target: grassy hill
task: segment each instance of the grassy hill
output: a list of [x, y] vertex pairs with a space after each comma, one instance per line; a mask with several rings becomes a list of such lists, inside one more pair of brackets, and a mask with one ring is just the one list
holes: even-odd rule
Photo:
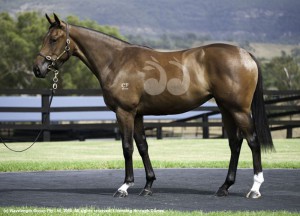
[[111, 25], [119, 27], [122, 33], [126, 34], [155, 36], [167, 33], [180, 34], [191, 32], [201, 35], [207, 35], [213, 40], [249, 41], [291, 44], [299, 43], [300, 35], [300, 1], [296, 0], [254, 0], [250, 1], [230, 0], [201, 0], [197, 1], [191, 0], [174, 0], [170, 1], [166, 0], [127, 0], [123, 1], [115, 0], [103, 0], [99, 1], [95, 0], [84, 1], [72, 0], [63, 1], [57, 0], [16, 0], [12, 1], [8, 0], [0, 0], [0, 11], [7, 11], [14, 13], [25, 11], [36, 10], [42, 13], [49, 12], [47, 13], [55, 12], [64, 17], [72, 14], [78, 16], [83, 19], [93, 19], [104, 25]]

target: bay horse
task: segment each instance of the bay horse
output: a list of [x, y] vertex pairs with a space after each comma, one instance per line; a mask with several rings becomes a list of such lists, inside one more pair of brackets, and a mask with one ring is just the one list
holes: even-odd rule
[[264, 181], [261, 159], [261, 149], [273, 149], [273, 144], [265, 110], [263, 95], [262, 76], [259, 66], [253, 55], [241, 48], [235, 46], [223, 44], [214, 44], [180, 51], [166, 52], [160, 52], [150, 48], [131, 44], [100, 32], [86, 28], [69, 24], [60, 20], [54, 13], [54, 20], [45, 15], [50, 24], [49, 30], [44, 39], [41, 50], [34, 63], [33, 70], [36, 77], [44, 78], [49, 71], [55, 71], [72, 56], [79, 57], [98, 79], [102, 89], [105, 102], [108, 108], [116, 113], [117, 121], [121, 131], [123, 154], [125, 161], [125, 179], [123, 184], [113, 196], [118, 197], [128, 197], [127, 189], [134, 185], [134, 180], [132, 154], [134, 149], [133, 144], [134, 139], [145, 168], [146, 178], [146, 184], [140, 195], [144, 196], [152, 195], [152, 184], [156, 178], [150, 160], [143, 122], [143, 115], [161, 115], [182, 113], [194, 109], [210, 99], [214, 98], [222, 114], [222, 120], [228, 136], [231, 155], [228, 172], [225, 182], [216, 192], [216, 196], [228, 196], [228, 190], [235, 182], [238, 163], [243, 138], [246, 139], [252, 152], [254, 173], [254, 183], [246, 197], [251, 198], [258, 198], [262, 195], [259, 190], [261, 185]]

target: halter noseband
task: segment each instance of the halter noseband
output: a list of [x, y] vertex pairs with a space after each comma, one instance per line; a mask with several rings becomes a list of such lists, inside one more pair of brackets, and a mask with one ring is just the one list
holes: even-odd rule
[[54, 58], [49, 55], [44, 55], [44, 54], [40, 52], [39, 55], [43, 57], [48, 61], [51, 61], [51, 65], [48, 66], [48, 70], [52, 71], [58, 74], [58, 70], [53, 67], [55, 66], [57, 61], [66, 53], [67, 53], [69, 57], [70, 46], [69, 31], [69, 26], [67, 22], [66, 24], [66, 45], [63, 51], [60, 55], [57, 56], [57, 58]]

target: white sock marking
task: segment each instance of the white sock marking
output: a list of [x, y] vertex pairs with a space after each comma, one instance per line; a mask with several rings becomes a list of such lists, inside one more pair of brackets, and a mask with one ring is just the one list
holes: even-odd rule
[[125, 183], [117, 190], [119, 191], [126, 192], [124, 193], [128, 194], [127, 190], [129, 187], [134, 185], [134, 183]]
[[253, 185], [251, 189], [251, 191], [254, 191], [258, 193], [259, 194], [260, 194], [259, 190], [261, 185], [264, 181], [263, 172], [261, 172], [256, 175], [254, 175], [254, 181]]

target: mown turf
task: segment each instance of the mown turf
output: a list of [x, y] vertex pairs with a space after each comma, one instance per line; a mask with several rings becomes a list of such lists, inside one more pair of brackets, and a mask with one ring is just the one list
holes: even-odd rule
[[[124, 168], [124, 162], [121, 145], [120, 141], [106, 140], [98, 140], [100, 141], [76, 142], [52, 142], [38, 143], [31, 149], [23, 153], [16, 153], [8, 151], [2, 144], [0, 147], [0, 172], [25, 171], [64, 170], [103, 169], [120, 169]], [[208, 140], [198, 139], [175, 139], [153, 140], [149, 139], [149, 152], [154, 168], [227, 168], [230, 157], [230, 151], [226, 139], [212, 139]], [[300, 168], [300, 139], [279, 139], [274, 141], [276, 150], [276, 153], [262, 153], [263, 168], [286, 168], [295, 169]], [[244, 141], [241, 153], [239, 165], [240, 168], [252, 168], [252, 158], [251, 153], [246, 143]], [[135, 168], [142, 168], [143, 165], [136, 149], [133, 157]], [[15, 144], [9, 144], [12, 148], [21, 149], [29, 145], [29, 143], [19, 143]]]

